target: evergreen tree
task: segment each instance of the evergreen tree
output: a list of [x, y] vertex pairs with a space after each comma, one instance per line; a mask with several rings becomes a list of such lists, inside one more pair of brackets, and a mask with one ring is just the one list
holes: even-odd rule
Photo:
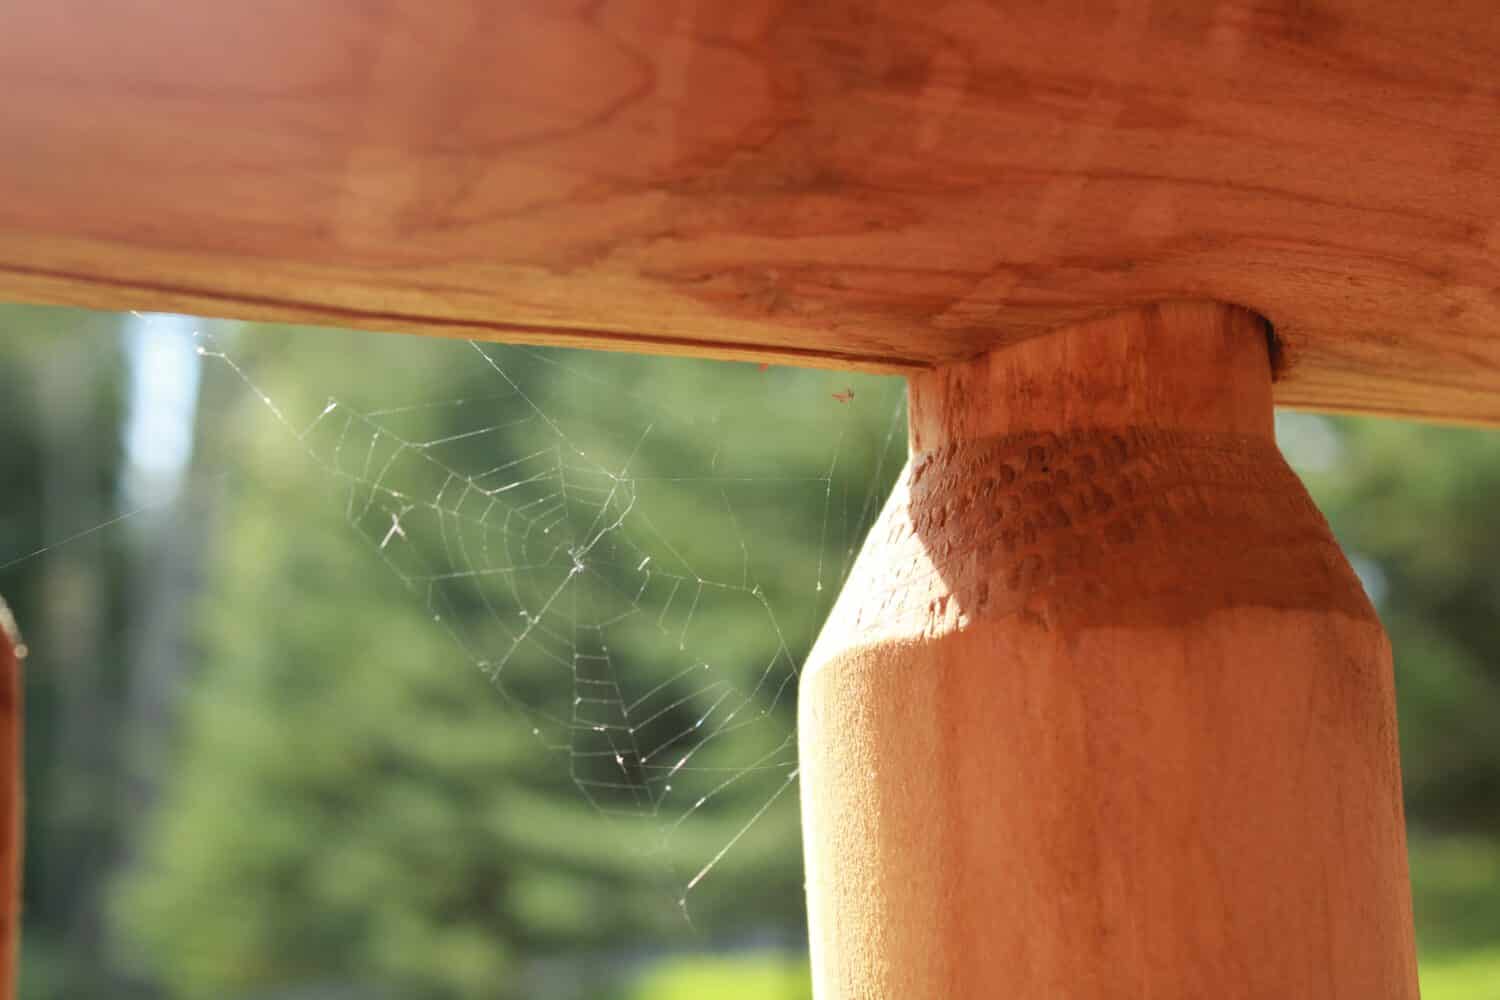
[[817, 373], [486, 348], [499, 370], [469, 346], [319, 332], [289, 338], [257, 330], [237, 364], [287, 417], [282, 425], [251, 392], [217, 415], [216, 447], [238, 458], [204, 598], [203, 673], [185, 713], [175, 781], [147, 838], [149, 856], [118, 897], [118, 923], [177, 997], [213, 997], [323, 983], [381, 986], [402, 997], [532, 997], [547, 965], [527, 958], [577, 951], [644, 954], [695, 934], [800, 936], [801, 892], [794, 769], [795, 672], [855, 543], [901, 462], [888, 433], [900, 388], [890, 380], [856, 379], [861, 407], [834, 398], [851, 380]]

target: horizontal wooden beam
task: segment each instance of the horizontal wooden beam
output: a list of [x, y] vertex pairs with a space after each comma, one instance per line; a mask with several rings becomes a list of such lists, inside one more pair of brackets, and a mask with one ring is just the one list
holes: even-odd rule
[[922, 5], [866, 0], [805, 3], [509, 0], [178, 2], [171, 0], [11, 0], [0, 42], [0, 298], [891, 371], [933, 367], [1143, 302], [1188, 298], [1240, 303], [1272, 321], [1285, 352], [1278, 403], [1500, 424], [1500, 23], [1486, 0], [1414, 5], [1397, 0], [1201, 4], [1192, 0]]

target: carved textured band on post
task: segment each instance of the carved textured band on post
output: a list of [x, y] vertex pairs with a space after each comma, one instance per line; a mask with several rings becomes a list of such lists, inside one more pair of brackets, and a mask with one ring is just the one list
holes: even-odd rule
[[[1228, 603], [1253, 600], [1284, 607], [1328, 607], [1330, 603], [1354, 617], [1372, 613], [1315, 509], [1271, 442], [1248, 436], [1129, 430], [1118, 432], [1029, 433], [949, 446], [914, 457], [909, 476], [874, 531], [882, 541], [879, 603], [853, 607], [852, 631], [866, 642], [885, 630], [937, 636], [979, 618], [1019, 614], [1067, 628], [1099, 623], [1169, 624]], [[1226, 573], [1223, 546], [1241, 544], [1254, 537], [1260, 556]], [[1162, 535], [1175, 535], [1177, 561], [1168, 564], [1159, 558]], [[1136, 575], [1130, 587], [1110, 587], [1107, 582], [1128, 569]], [[1222, 536], [1226, 520], [1238, 526], [1234, 538]]]
[[912, 461], [867, 544], [804, 673], [801, 705], [802, 781], [814, 978], [821, 997], [1415, 997], [1416, 991], [1388, 647], [1374, 612], [1322, 519], [1274, 445], [1264, 325], [1248, 312], [1210, 303], [1175, 303], [1088, 324], [912, 379]]

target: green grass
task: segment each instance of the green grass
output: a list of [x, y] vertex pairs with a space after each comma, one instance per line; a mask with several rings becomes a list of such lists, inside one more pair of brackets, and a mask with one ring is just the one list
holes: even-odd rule
[[731, 957], [692, 958], [670, 960], [650, 969], [635, 982], [622, 1000], [804, 1000], [811, 1000], [810, 973], [806, 959], [773, 952]]
[[1500, 1000], [1500, 946], [1491, 949], [1450, 956], [1422, 959], [1420, 963], [1420, 977], [1423, 1000]]
[[[1410, 844], [1410, 860], [1417, 929], [1422, 1000], [1500, 1000], [1500, 842], [1470, 837], [1439, 837], [1413, 834]], [[779, 952], [726, 957], [670, 959], [645, 971], [625, 992], [620, 1000], [700, 1000], [709, 996], [721, 1000], [810, 1000], [808, 968], [805, 959]]]
[[1414, 836], [1410, 844], [1410, 859], [1417, 930], [1420, 978], [1423, 1000], [1500, 1000], [1500, 843], [1475, 838]]

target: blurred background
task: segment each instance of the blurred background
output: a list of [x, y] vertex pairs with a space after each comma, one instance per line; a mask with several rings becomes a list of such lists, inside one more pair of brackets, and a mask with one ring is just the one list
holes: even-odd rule
[[[28, 801], [22, 997], [663, 1000], [808, 998], [795, 779], [795, 676], [904, 455], [904, 412], [899, 381], [783, 368], [545, 350], [151, 316], [0, 305], [0, 583], [26, 638]], [[1500, 432], [1282, 413], [1277, 435], [1349, 553], [1393, 640], [1423, 995], [1430, 1000], [1500, 999]]]

